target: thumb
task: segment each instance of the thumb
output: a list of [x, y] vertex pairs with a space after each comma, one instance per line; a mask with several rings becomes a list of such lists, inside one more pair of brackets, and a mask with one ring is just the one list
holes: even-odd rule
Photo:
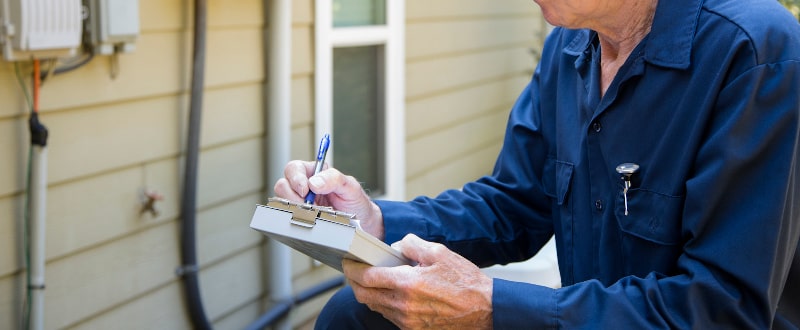
[[407, 234], [402, 240], [391, 245], [400, 251], [405, 256], [410, 259], [418, 262], [420, 266], [428, 266], [434, 264], [436, 261], [441, 259], [441, 256], [449, 251], [444, 245], [437, 243], [426, 241], [413, 234]]

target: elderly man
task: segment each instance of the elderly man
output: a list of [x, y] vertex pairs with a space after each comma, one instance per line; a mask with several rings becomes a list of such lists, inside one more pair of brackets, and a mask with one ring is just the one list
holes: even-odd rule
[[[309, 189], [317, 193], [317, 203], [357, 214], [368, 231], [399, 249], [418, 266], [374, 267], [347, 260], [342, 265], [351, 285], [335, 295], [318, 318], [318, 328], [540, 328], [644, 329], [659, 328], [790, 328], [798, 325], [797, 295], [784, 290], [798, 285], [787, 282], [800, 235], [800, 25], [774, 0], [536, 0], [548, 22], [557, 26], [547, 40], [536, 72], [511, 111], [503, 146], [492, 174], [433, 198], [421, 197], [409, 202], [370, 201], [355, 179], [330, 168], [313, 176], [313, 163], [294, 161], [286, 166], [286, 177], [275, 184], [276, 195], [300, 201]], [[534, 254], [555, 234], [563, 286], [557, 289], [487, 278], [477, 267], [525, 260]]]

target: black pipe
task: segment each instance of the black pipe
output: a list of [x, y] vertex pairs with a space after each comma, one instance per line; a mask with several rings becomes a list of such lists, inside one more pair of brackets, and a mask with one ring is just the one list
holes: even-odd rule
[[187, 139], [181, 210], [181, 224], [180, 228], [181, 242], [181, 259], [182, 265], [178, 270], [178, 274], [182, 277], [186, 299], [187, 307], [191, 321], [195, 329], [211, 329], [211, 325], [208, 320], [204, 310], [200, 293], [196, 252], [196, 196], [198, 163], [200, 148], [200, 133], [204, 79], [204, 75], [206, 40], [206, 24], [207, 8], [205, 0], [195, 0], [194, 9], [193, 59]]
[[295, 306], [303, 303], [321, 294], [344, 285], [345, 281], [343, 276], [339, 276], [316, 285], [299, 293], [291, 298], [281, 302], [274, 306], [254, 322], [245, 328], [247, 330], [260, 330], [272, 325], [283, 317]]

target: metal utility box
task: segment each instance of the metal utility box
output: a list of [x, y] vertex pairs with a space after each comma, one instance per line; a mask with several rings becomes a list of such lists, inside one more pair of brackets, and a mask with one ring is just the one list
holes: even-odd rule
[[108, 55], [118, 52], [126, 53], [135, 50], [135, 42], [140, 32], [139, 15], [139, 0], [83, 0], [88, 7], [90, 22], [89, 27], [89, 31], [95, 54]]

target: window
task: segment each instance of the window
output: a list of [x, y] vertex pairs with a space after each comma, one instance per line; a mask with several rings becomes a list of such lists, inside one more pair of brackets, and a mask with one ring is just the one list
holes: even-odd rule
[[328, 155], [331, 164], [343, 172], [358, 178], [372, 198], [404, 199], [405, 172], [404, 81], [404, 1], [392, 0], [316, 0], [315, 35], [315, 129], [316, 141], [329, 131], [333, 142]]

